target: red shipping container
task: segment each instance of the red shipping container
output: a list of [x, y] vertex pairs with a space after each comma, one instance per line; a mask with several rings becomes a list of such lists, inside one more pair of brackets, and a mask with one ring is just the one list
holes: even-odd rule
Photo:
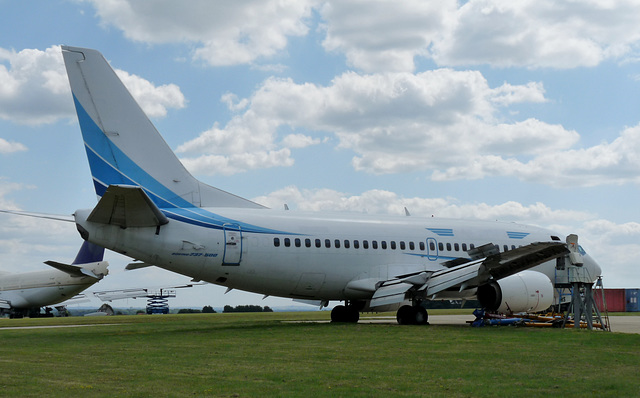
[[[626, 312], [626, 289], [604, 289], [604, 294], [608, 313], [609, 312]], [[594, 291], [594, 296], [596, 304], [598, 308], [601, 312], [604, 310], [603, 306], [601, 294], [602, 290]]]

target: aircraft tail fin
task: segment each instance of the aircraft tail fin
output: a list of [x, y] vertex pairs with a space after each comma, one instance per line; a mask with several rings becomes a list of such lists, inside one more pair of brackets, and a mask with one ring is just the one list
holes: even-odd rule
[[84, 241], [75, 259], [72, 263], [74, 265], [86, 264], [96, 262], [103, 261], [104, 255], [104, 248], [100, 246], [94, 244], [87, 241]]
[[230, 207], [259, 208], [263, 206], [200, 182], [186, 170], [105, 59], [98, 51], [90, 49], [62, 46], [62, 51], [97, 196], [102, 197], [109, 185], [126, 185], [142, 187], [152, 200], [161, 208], [190, 207]]
[[99, 280], [108, 274], [108, 262], [103, 261], [104, 255], [104, 248], [91, 243], [87, 241], [84, 241], [75, 259], [72, 264], [66, 264], [53, 261], [45, 261], [45, 264], [64, 272], [75, 277], [81, 277], [88, 276]]

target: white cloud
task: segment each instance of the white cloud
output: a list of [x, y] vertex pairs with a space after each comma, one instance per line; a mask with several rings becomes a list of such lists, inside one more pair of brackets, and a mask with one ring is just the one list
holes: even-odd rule
[[329, 189], [307, 189], [301, 190], [294, 186], [289, 186], [279, 190], [251, 200], [272, 208], [281, 208], [283, 203], [287, 203], [291, 209], [296, 209], [300, 211], [327, 212], [335, 211], [364, 212], [375, 214], [404, 215], [404, 207], [408, 209], [413, 217], [431, 217], [463, 219], [494, 220], [532, 224], [543, 226], [566, 224], [573, 225], [579, 225], [594, 219], [594, 214], [565, 209], [555, 210], [542, 203], [536, 203], [526, 206], [518, 202], [510, 201], [496, 205], [492, 205], [484, 203], [460, 203], [456, 198], [423, 198], [419, 197], [407, 198], [390, 191], [382, 190], [369, 190], [358, 195], [354, 195]]
[[302, 148], [314, 145], [318, 144], [322, 141], [320, 139], [301, 134], [289, 134], [283, 138], [282, 143], [285, 146], [291, 148]]
[[53, 46], [43, 51], [32, 49], [25, 49], [19, 52], [12, 51], [0, 48], [0, 62], [8, 63], [8, 66], [0, 63], [0, 118], [22, 124], [36, 125], [54, 122], [61, 118], [70, 117], [73, 113], [73, 106], [59, 46]]
[[[521, 161], [514, 159], [506, 159], [495, 157], [492, 164], [487, 163], [477, 164], [473, 174], [479, 178], [490, 175], [504, 175], [515, 176], [526, 181], [532, 181], [561, 187], [576, 186], [583, 186], [588, 187], [602, 185], [633, 183], [640, 184], [640, 125], [624, 129], [620, 136], [610, 143], [604, 143], [587, 148], [563, 150], [552, 150], [546, 153], [542, 153], [529, 161]], [[444, 180], [464, 178], [470, 173], [468, 166], [450, 167], [442, 172], [434, 172], [434, 178], [438, 180]]]
[[386, 1], [326, 1], [320, 11], [325, 23], [326, 36], [322, 44], [329, 51], [339, 51], [344, 53], [349, 64], [357, 68], [368, 72], [393, 71], [411, 71], [415, 69], [414, 57], [419, 56], [428, 56], [430, 44], [438, 39], [447, 28], [449, 21], [455, 14], [456, 1], [431, 2], [418, 0], [400, 2]]
[[184, 166], [193, 173], [205, 175], [230, 175], [254, 169], [268, 168], [282, 166], [292, 166], [294, 161], [291, 157], [290, 149], [283, 148], [278, 150], [247, 152], [239, 153], [227, 156], [209, 154], [194, 158], [185, 157], [180, 159]]
[[215, 66], [251, 63], [260, 58], [272, 56], [286, 47], [289, 37], [302, 36], [307, 34], [308, 28], [306, 21], [311, 15], [313, 1], [283, 0], [249, 0], [229, 2], [213, 2], [205, 0], [195, 0], [187, 2], [177, 2], [169, 0], [162, 0], [151, 2], [141, 2], [125, 0], [90, 0], [96, 10], [104, 25], [112, 25], [122, 30], [125, 36], [133, 40], [151, 43], [165, 43], [188, 42], [196, 45], [193, 57]]
[[314, 10], [318, 11], [320, 28], [325, 34], [322, 44], [326, 51], [343, 53], [349, 65], [366, 72], [409, 72], [415, 70], [417, 58], [431, 59], [441, 66], [488, 64], [503, 67], [535, 67], [570, 68], [596, 65], [607, 59], [635, 58], [634, 51], [640, 39], [640, 26], [635, 17], [640, 11], [640, 4], [633, 0], [612, 2], [593, 0], [579, 2], [546, 0], [536, 1], [483, 0], [426, 2], [418, 0], [394, 1], [268, 0], [249, 0], [230, 2], [215, 2], [200, 0], [178, 3], [168, 0], [150, 2], [136, 2], [129, 0], [86, 0], [92, 3], [103, 25], [117, 27], [131, 40], [149, 43], [167, 43], [186, 42], [194, 45], [193, 58], [214, 66], [244, 64], [267, 58], [285, 50], [291, 37], [300, 37], [308, 34]]
[[186, 107], [186, 100], [179, 87], [174, 84], [167, 84], [158, 86], [154, 86], [151, 82], [140, 77], [119, 69], [115, 69], [117, 75], [130, 92], [137, 102], [149, 117], [162, 117], [166, 115], [168, 108], [180, 109]]
[[583, 66], [594, 66], [606, 59], [620, 59], [624, 57], [634, 57], [634, 48], [640, 39], [640, 28], [635, 17], [640, 11], [640, 4], [635, 1], [608, 2], [604, 1], [530, 1], [484, 0], [427, 2], [415, 0], [399, 2], [371, 1], [343, 2], [327, 1], [320, 10], [325, 23], [326, 37], [323, 44], [327, 50], [343, 52], [352, 66], [367, 72], [394, 71], [414, 71], [416, 57], [432, 58], [440, 66], [487, 64], [497, 66], [572, 68]]
[[[233, 94], [225, 94], [222, 99], [233, 109], [244, 110], [223, 127], [216, 124], [197, 138], [179, 146], [177, 152], [184, 154], [193, 171], [207, 174], [232, 171], [226, 166], [236, 164], [238, 172], [254, 168], [223, 160], [242, 154], [255, 154], [287, 148], [296, 148], [321, 142], [315, 135], [294, 133], [279, 139], [279, 131], [293, 129], [335, 134], [340, 148], [354, 150], [353, 166], [358, 170], [373, 173], [395, 173], [418, 170], [435, 171], [433, 179], [482, 178], [489, 175], [504, 175], [512, 173], [503, 169], [513, 162], [520, 163], [529, 158], [571, 148], [579, 139], [578, 134], [559, 125], [552, 125], [533, 119], [512, 123], [499, 123], [497, 107], [506, 107], [514, 103], [545, 101], [543, 87], [535, 82], [520, 86], [505, 84], [494, 90], [479, 72], [441, 69], [417, 74], [395, 73], [364, 75], [348, 72], [336, 77], [328, 87], [309, 83], [296, 84], [290, 79], [269, 78], [247, 99], [238, 100]], [[261, 156], [267, 163], [261, 166], [250, 156], [256, 167], [278, 166], [272, 157]], [[292, 160], [283, 156], [279, 165], [291, 165]], [[204, 156], [198, 162], [197, 155]]]
[[[0, 118], [21, 124], [34, 125], [53, 123], [60, 119], [76, 117], [60, 47], [53, 46], [45, 50], [27, 49], [16, 52], [0, 48]], [[171, 84], [157, 86], [138, 76], [116, 69], [117, 74], [146, 113], [152, 117], [164, 116], [169, 108], [181, 108], [185, 106], [186, 101], [178, 86]], [[13, 149], [19, 149], [19, 144], [13, 143]], [[8, 145], [0, 143], [0, 147]]]
[[5, 140], [5, 139], [0, 138], [0, 154], [5, 154], [22, 151], [26, 151], [27, 150], [26, 146], [20, 143]]
[[[336, 77], [329, 86], [319, 86], [311, 83], [297, 84], [290, 79], [269, 78], [247, 99], [238, 100], [227, 93], [224, 99], [244, 110], [223, 127], [216, 125], [199, 137], [180, 146], [177, 150], [190, 158], [191, 165], [198, 164], [197, 172], [215, 173], [205, 168], [213, 162], [202, 160], [197, 162], [194, 155], [225, 157], [291, 148], [319, 142], [314, 133], [301, 135], [296, 129], [325, 135], [334, 133], [339, 148], [352, 150], [355, 154], [352, 163], [355, 170], [378, 174], [410, 172], [421, 170], [430, 173], [433, 180], [479, 179], [492, 176], [508, 176], [553, 186], [589, 186], [640, 182], [640, 126], [625, 129], [615, 141], [584, 148], [576, 148], [580, 138], [578, 132], [532, 118], [509, 123], [501, 120], [500, 111], [512, 104], [546, 102], [542, 84], [511, 85], [506, 83], [493, 89], [479, 72], [439, 69], [416, 74], [394, 73], [362, 75], [350, 71]], [[281, 156], [279, 165], [272, 157], [262, 156], [267, 162], [261, 166], [251, 156], [254, 166], [242, 166], [237, 162], [237, 173], [251, 168], [293, 164], [292, 158]], [[294, 134], [278, 139], [281, 130], [292, 130]]]

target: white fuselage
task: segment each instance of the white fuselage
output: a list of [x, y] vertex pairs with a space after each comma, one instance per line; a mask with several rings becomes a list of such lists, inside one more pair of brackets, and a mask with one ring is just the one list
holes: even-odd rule
[[[370, 299], [372, 291], [347, 289], [349, 282], [355, 280], [383, 281], [398, 275], [423, 270], [444, 269], [443, 262], [458, 258], [468, 258], [467, 249], [493, 242], [503, 251], [535, 242], [546, 242], [560, 239], [559, 235], [539, 227], [510, 223], [428, 218], [336, 213], [328, 214], [260, 209], [211, 208], [190, 210], [180, 209], [178, 217], [173, 209], [162, 209], [171, 221], [160, 227], [135, 227], [125, 228], [85, 221], [91, 210], [78, 210], [75, 215], [77, 224], [88, 232], [89, 241], [147, 263], [200, 280], [233, 288], [274, 296], [320, 300]], [[532, 268], [554, 280], [556, 260]], [[586, 255], [585, 263], [595, 277], [601, 273], [598, 265]]]
[[[64, 272], [52, 269], [52, 270], [39, 271], [16, 274], [0, 274], [0, 300], [9, 303], [11, 308], [22, 309], [37, 308], [57, 304], [67, 300], [86, 289], [99, 280], [91, 277], [79, 277], [71, 276]], [[107, 262], [92, 263], [91, 269], [103, 274], [107, 273]]]

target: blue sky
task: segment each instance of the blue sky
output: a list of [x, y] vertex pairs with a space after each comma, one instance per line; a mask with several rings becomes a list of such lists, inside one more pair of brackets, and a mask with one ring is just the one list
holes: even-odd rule
[[[233, 1], [43, 1], [19, 2], [0, 0], [0, 208], [62, 214], [93, 206], [96, 201], [58, 46], [62, 44], [99, 49], [110, 62], [191, 173], [210, 184], [271, 207], [321, 211], [332, 210], [402, 215], [405, 205], [413, 215], [512, 221], [549, 227], [561, 234], [578, 233], [583, 246], [602, 264], [606, 287], [639, 287], [640, 217], [639, 207], [640, 155], [640, 2], [572, 1], [446, 1]], [[13, 272], [43, 269], [45, 260], [71, 261], [81, 241], [72, 224], [4, 216], [0, 225], [0, 270]], [[179, 293], [173, 305], [289, 305], [289, 301], [233, 291], [225, 296], [223, 287], [206, 286]], [[129, 259], [110, 253], [111, 275], [98, 285], [100, 289], [185, 283], [187, 279], [162, 270], [122, 271]]]

